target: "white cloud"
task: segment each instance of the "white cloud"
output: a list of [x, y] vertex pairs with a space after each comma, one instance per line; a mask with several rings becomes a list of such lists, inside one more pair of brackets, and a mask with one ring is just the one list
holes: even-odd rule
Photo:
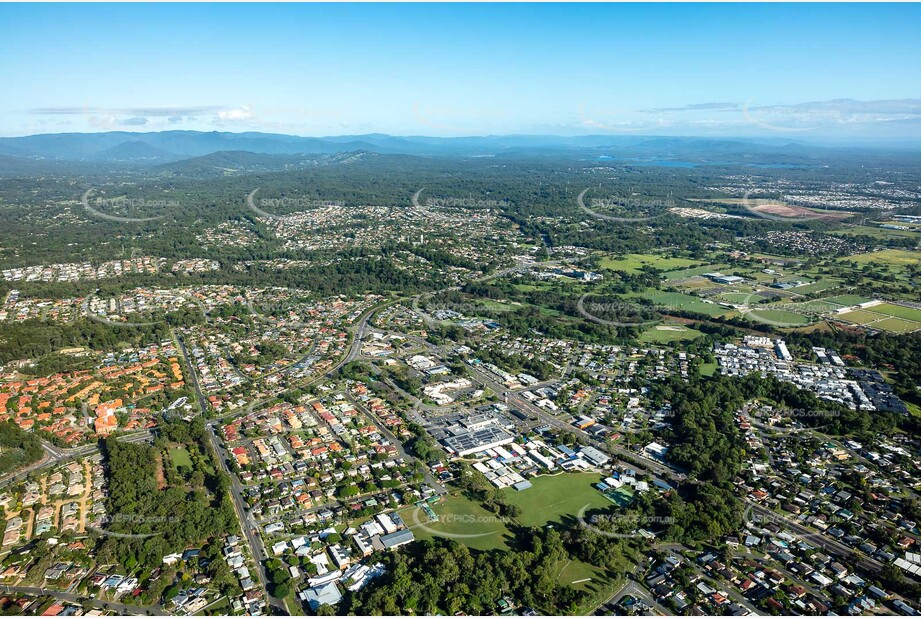
[[249, 106], [242, 106], [232, 109], [222, 110], [217, 113], [216, 118], [217, 122], [234, 122], [251, 120], [255, 118], [255, 115]]

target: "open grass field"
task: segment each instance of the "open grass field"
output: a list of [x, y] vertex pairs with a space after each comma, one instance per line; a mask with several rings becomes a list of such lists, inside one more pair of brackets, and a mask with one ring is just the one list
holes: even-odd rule
[[834, 332], [832, 328], [827, 321], [821, 320], [809, 325], [795, 328], [795, 332], [804, 333], [819, 332], [826, 333], [830, 333]]
[[900, 249], [888, 249], [839, 258], [838, 262], [855, 262], [859, 264], [875, 263], [884, 265], [900, 267], [921, 263], [921, 252], [912, 251]]
[[603, 570], [599, 568], [578, 560], [565, 559], [556, 564], [559, 569], [557, 576], [558, 581], [564, 585], [572, 585], [577, 588], [584, 589], [584, 586], [591, 581], [605, 578]]
[[862, 309], [857, 309], [859, 310], [850, 311], [836, 315], [840, 319], [857, 324], [864, 325], [869, 324], [880, 319], [885, 316]]
[[432, 522], [421, 508], [414, 506], [404, 508], [398, 512], [417, 538], [423, 539], [438, 536], [455, 540], [473, 549], [485, 550], [506, 548], [506, 541], [510, 534], [504, 523], [494, 514], [486, 510], [479, 504], [459, 495], [448, 495], [431, 508], [439, 517], [439, 521]]
[[911, 332], [921, 329], [921, 310], [887, 303], [838, 314], [836, 318], [849, 322], [897, 334]]
[[715, 373], [718, 368], [718, 363], [713, 362], [711, 363], [704, 363], [700, 365], [699, 373], [703, 376], [711, 376]]
[[714, 303], [707, 303], [700, 299], [690, 295], [674, 292], [666, 292], [659, 290], [647, 290], [647, 291], [634, 295], [652, 300], [656, 304], [666, 308], [673, 308], [691, 311], [713, 317], [726, 314], [729, 310]]
[[871, 324], [871, 328], [875, 328], [896, 334], [902, 334], [912, 332], [921, 329], [921, 323], [897, 318], [886, 318]]
[[587, 615], [594, 607], [607, 598], [622, 584], [623, 580], [612, 578], [605, 570], [576, 559], [572, 560], [567, 558], [559, 561], [554, 567], [554, 572], [559, 583], [563, 585], [569, 585], [590, 594], [588, 603], [577, 611], [576, 615]]
[[841, 285], [840, 281], [833, 279], [825, 279], [794, 288], [790, 291], [803, 295], [835, 289]]
[[843, 306], [826, 300], [814, 300], [801, 303], [797, 303], [800, 310], [816, 315], [835, 311], [843, 308]]
[[512, 284], [516, 289], [523, 292], [531, 292], [543, 290], [548, 290], [553, 288], [551, 283], [543, 281], [534, 281], [536, 282], [522, 283], [518, 283]]
[[917, 418], [921, 419], [921, 408], [917, 405], [910, 402], [905, 402], [908, 409], [911, 414]]
[[729, 267], [725, 264], [710, 264], [689, 268], [669, 271], [664, 276], [664, 280], [676, 280], [704, 274], [705, 273], [718, 272]]
[[719, 295], [719, 300], [734, 304], [740, 304], [747, 303], [748, 306], [756, 304], [765, 301], [766, 299], [760, 296], [756, 295], [753, 296], [750, 292], [726, 292]]
[[683, 258], [674, 258], [651, 254], [628, 254], [620, 259], [604, 256], [600, 263], [601, 268], [606, 269], [627, 272], [633, 274], [641, 271], [643, 267], [650, 266], [662, 271], [666, 271], [691, 267], [700, 265], [699, 261]]
[[[917, 238], [918, 234], [917, 230], [898, 230], [882, 228], [877, 226], [865, 226], [857, 225], [855, 226], [850, 226], [831, 232], [838, 235], [857, 236], [866, 236], [883, 239], [888, 238], [908, 238], [913, 237]], [[900, 226], [906, 224], [896, 223]]]
[[518, 310], [522, 305], [516, 303], [504, 302], [499, 302], [488, 299], [477, 299], [477, 304], [493, 311], [501, 311], [503, 312]]
[[177, 468], [183, 466], [190, 468], [193, 466], [189, 451], [184, 447], [175, 447], [168, 450], [171, 462], [174, 468]]
[[520, 492], [510, 488], [502, 490], [508, 503], [518, 505], [521, 509], [522, 513], [518, 520], [521, 525], [539, 527], [555, 521], [562, 521], [563, 517], [575, 518], [583, 508], [587, 506], [587, 510], [610, 507], [610, 503], [593, 485], [601, 480], [597, 473], [563, 473], [553, 476], [541, 476], [531, 479], [533, 487]]
[[773, 323], [779, 327], [788, 326], [799, 326], [809, 324], [811, 320], [807, 317], [794, 312], [781, 309], [757, 309], [752, 311], [747, 314], [750, 320], [755, 321], [760, 321], [769, 323]]
[[842, 307], [853, 306], [872, 301], [872, 299], [857, 295], [849, 294], [845, 294], [821, 299], [823, 301], [836, 304]]
[[653, 326], [645, 331], [638, 337], [638, 341], [642, 343], [668, 343], [676, 341], [689, 341], [701, 336], [704, 333], [679, 325], [672, 325], [667, 324]]
[[714, 283], [707, 279], [701, 278], [693, 278], [684, 280], [679, 283], [674, 283], [668, 284], [684, 291], [705, 292], [718, 289], [719, 285]]
[[910, 307], [888, 303], [884, 303], [867, 308], [874, 313], [879, 313], [912, 321], [921, 322], [921, 310]]

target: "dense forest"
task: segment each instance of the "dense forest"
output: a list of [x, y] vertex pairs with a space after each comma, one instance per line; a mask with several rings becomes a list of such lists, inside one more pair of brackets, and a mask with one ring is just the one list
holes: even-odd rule
[[451, 540], [439, 538], [417, 542], [403, 551], [386, 555], [387, 573], [351, 597], [346, 612], [361, 615], [407, 615], [411, 614], [452, 615], [462, 612], [475, 615], [499, 614], [499, 601], [507, 596], [544, 615], [575, 613], [586, 600], [585, 593], [556, 582], [559, 562], [571, 559], [563, 536], [554, 528], [534, 529], [521, 530], [514, 540], [515, 551], [477, 551]]
[[0, 422], [0, 475], [4, 475], [15, 470], [35, 463], [42, 459], [44, 452], [40, 439], [37, 435], [23, 431], [11, 421]]
[[[99, 560], [116, 562], [130, 570], [139, 566], [150, 568], [160, 565], [165, 555], [192, 547], [198, 547], [211, 537], [230, 533], [237, 525], [228, 489], [229, 481], [224, 475], [216, 471], [208, 448], [205, 444], [204, 425], [200, 418], [190, 424], [179, 420], [163, 421], [156, 444], [126, 443], [111, 437], [105, 441], [106, 464], [109, 472], [109, 497], [105, 524], [100, 528]], [[187, 448], [194, 466], [191, 470], [174, 469], [170, 462], [169, 448]]]

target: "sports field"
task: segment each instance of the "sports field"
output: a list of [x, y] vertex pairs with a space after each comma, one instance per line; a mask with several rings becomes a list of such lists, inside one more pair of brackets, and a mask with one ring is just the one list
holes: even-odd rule
[[884, 303], [867, 308], [874, 313], [879, 313], [905, 319], [910, 321], [921, 322], [921, 310], [911, 307], [887, 303]]
[[601, 268], [626, 272], [633, 274], [640, 272], [645, 265], [662, 271], [666, 271], [691, 267], [700, 265], [699, 261], [683, 258], [675, 258], [651, 254], [628, 254], [621, 258], [603, 257], [600, 262]]
[[707, 303], [696, 297], [685, 294], [674, 292], [667, 292], [659, 290], [648, 290], [636, 295], [651, 300], [657, 305], [661, 306], [667, 309], [672, 308], [695, 312], [714, 317], [728, 313], [730, 311], [714, 303]]
[[521, 525], [539, 527], [554, 521], [561, 521], [565, 517], [575, 519], [585, 506], [588, 510], [608, 507], [612, 505], [593, 485], [601, 480], [597, 473], [563, 473], [553, 476], [541, 476], [531, 479], [533, 487], [520, 492], [510, 487], [502, 490], [508, 503], [520, 506], [522, 514], [517, 519]]
[[642, 343], [669, 343], [675, 341], [687, 341], [702, 336], [701, 332], [679, 325], [656, 325], [646, 330], [638, 336], [638, 341]]
[[791, 290], [797, 294], [804, 295], [811, 294], [817, 292], [822, 292], [836, 288], [841, 285], [838, 280], [830, 279], [822, 279], [822, 280], [805, 285], [794, 288]]
[[727, 302], [732, 304], [749, 306], [763, 302], [766, 300], [763, 296], [749, 292], [726, 292], [719, 295], [719, 300]]
[[780, 327], [791, 327], [805, 325], [810, 323], [810, 319], [807, 317], [794, 312], [781, 309], [757, 309], [746, 314], [750, 320], [774, 325]]
[[422, 508], [414, 506], [407, 507], [398, 511], [416, 538], [423, 539], [437, 536], [454, 540], [474, 549], [486, 550], [500, 548], [505, 548], [506, 537], [511, 535], [504, 523], [493, 513], [485, 509], [479, 504], [459, 495], [448, 495], [431, 508], [439, 517], [438, 521], [431, 521]]
[[876, 329], [899, 334], [911, 332], [921, 329], [921, 310], [890, 303], [883, 303], [878, 305], [837, 314], [836, 318], [849, 322]]
[[836, 304], [842, 307], [853, 306], [872, 301], [872, 299], [857, 295], [846, 294], [820, 299], [823, 301]]

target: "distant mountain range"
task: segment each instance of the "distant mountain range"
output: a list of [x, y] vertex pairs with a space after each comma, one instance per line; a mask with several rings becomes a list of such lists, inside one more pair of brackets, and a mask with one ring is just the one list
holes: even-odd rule
[[60, 162], [139, 167], [170, 174], [193, 175], [300, 169], [332, 161], [317, 158], [362, 152], [391, 155], [477, 157], [535, 157], [558, 156], [583, 159], [608, 158], [625, 163], [650, 160], [724, 164], [746, 163], [813, 164], [830, 156], [855, 156], [866, 149], [826, 147], [779, 140], [725, 139], [593, 135], [572, 137], [521, 135], [445, 138], [417, 136], [403, 137], [378, 134], [324, 137], [320, 138], [253, 132], [239, 133], [182, 131], [141, 133], [123, 132], [47, 134], [0, 139], [0, 173], [10, 173], [10, 166], [20, 170], [33, 169], [27, 161]]

